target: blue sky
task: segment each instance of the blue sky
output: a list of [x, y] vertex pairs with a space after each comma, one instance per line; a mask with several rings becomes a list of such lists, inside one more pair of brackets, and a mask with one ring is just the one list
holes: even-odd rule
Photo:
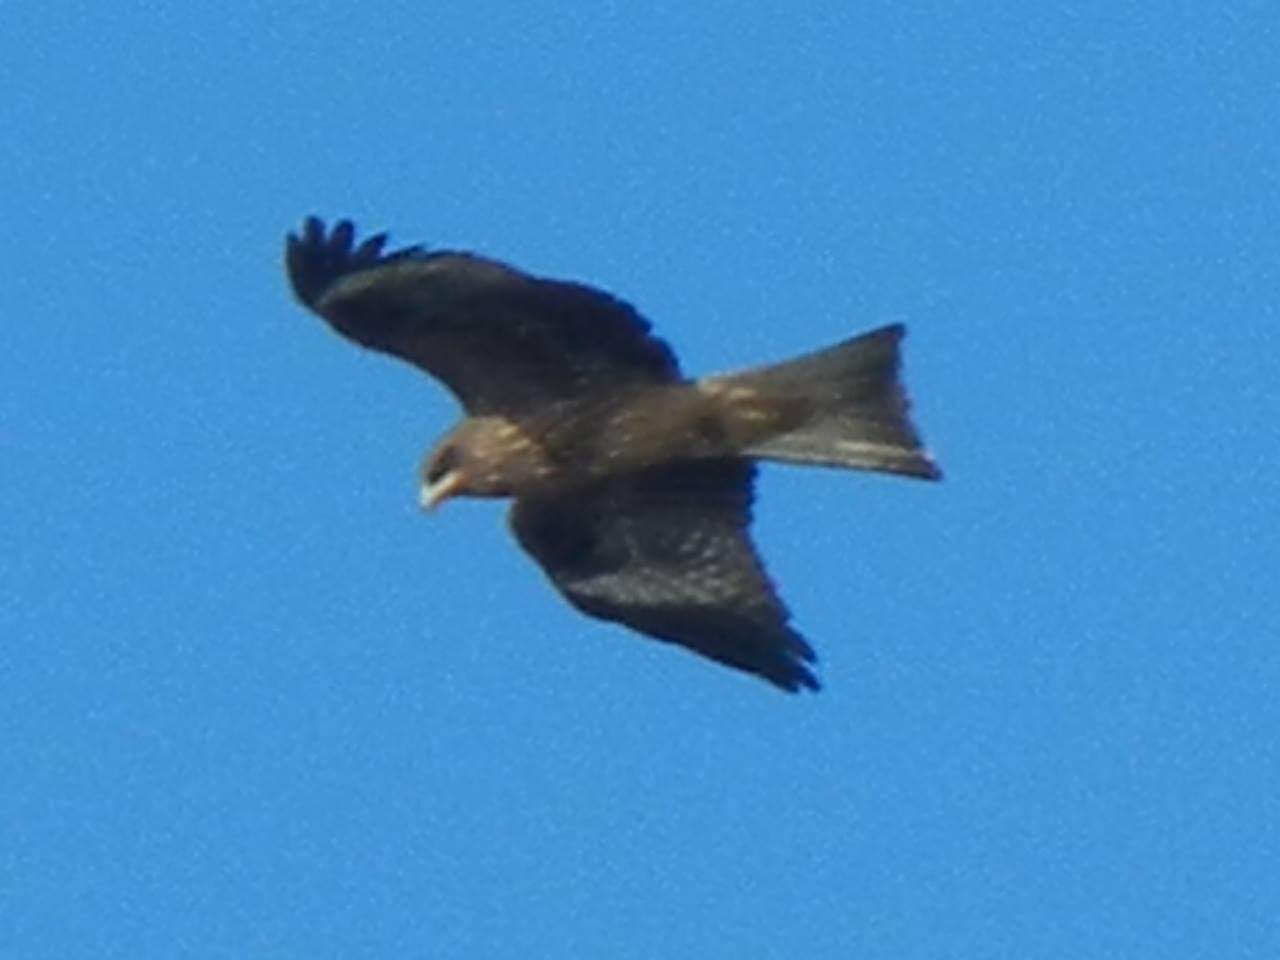
[[[7, 266], [0, 296], [0, 957], [148, 957], [1273, 957], [1280, 954], [1280, 683], [1277, 504], [1280, 334], [1280, 18], [1271, 4], [656, 3], [80, 4], [0, 5], [0, 254]], [[414, 505], [417, 460], [457, 413], [446, 392], [413, 370], [346, 344], [290, 300], [280, 265], [282, 236], [308, 213], [349, 217], [401, 240], [480, 250], [544, 274], [592, 281], [634, 301], [696, 374], [784, 358], [890, 321], [909, 325], [906, 372], [921, 427], [948, 474], [940, 486], [836, 471], [765, 469], [757, 538], [800, 626], [820, 650], [823, 693], [799, 698], [571, 612], [508, 538], [500, 504], [456, 502], [427, 518]]]

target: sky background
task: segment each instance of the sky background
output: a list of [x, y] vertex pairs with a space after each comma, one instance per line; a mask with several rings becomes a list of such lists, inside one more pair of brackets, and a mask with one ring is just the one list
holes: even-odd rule
[[[1273, 3], [648, 3], [16, 3], [0, 3], [0, 763], [0, 958], [1072, 958], [1280, 957], [1280, 617], [1277, 455], [1280, 451], [1280, 14]], [[418, 458], [457, 414], [445, 390], [410, 368], [347, 344], [291, 300], [280, 265], [283, 235], [309, 213], [353, 219], [398, 240], [482, 251], [547, 275], [591, 281], [632, 300], [697, 374], [785, 358], [891, 321], [909, 325], [905, 367], [919, 424], [948, 474], [944, 483], [769, 466], [760, 483], [757, 540], [796, 617], [821, 654], [822, 694], [790, 697], [760, 682], [572, 612], [508, 538], [502, 504], [457, 501], [428, 519], [415, 504]]]

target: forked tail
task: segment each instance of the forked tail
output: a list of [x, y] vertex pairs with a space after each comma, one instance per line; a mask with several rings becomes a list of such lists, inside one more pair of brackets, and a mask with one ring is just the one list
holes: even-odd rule
[[743, 453], [759, 458], [881, 471], [938, 480], [942, 472], [922, 445], [908, 414], [909, 402], [898, 377], [900, 364], [899, 344], [906, 331], [902, 325], [891, 325], [787, 362], [750, 371], [725, 379], [777, 396], [799, 399], [805, 412], [801, 424], [750, 445]]

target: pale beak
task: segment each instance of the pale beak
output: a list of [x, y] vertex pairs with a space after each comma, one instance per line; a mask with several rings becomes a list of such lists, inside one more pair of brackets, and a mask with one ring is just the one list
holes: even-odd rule
[[419, 501], [422, 508], [429, 511], [435, 509], [441, 502], [457, 493], [461, 487], [463, 479], [460, 473], [455, 470], [447, 473], [433, 484], [423, 484], [420, 489]]

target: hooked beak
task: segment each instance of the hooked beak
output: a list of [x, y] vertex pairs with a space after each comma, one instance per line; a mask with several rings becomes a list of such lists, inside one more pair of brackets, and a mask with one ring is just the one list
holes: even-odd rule
[[434, 510], [440, 503], [454, 495], [460, 490], [463, 480], [461, 474], [455, 470], [447, 473], [434, 483], [430, 484], [425, 483], [420, 487], [419, 500], [421, 508], [428, 511]]

